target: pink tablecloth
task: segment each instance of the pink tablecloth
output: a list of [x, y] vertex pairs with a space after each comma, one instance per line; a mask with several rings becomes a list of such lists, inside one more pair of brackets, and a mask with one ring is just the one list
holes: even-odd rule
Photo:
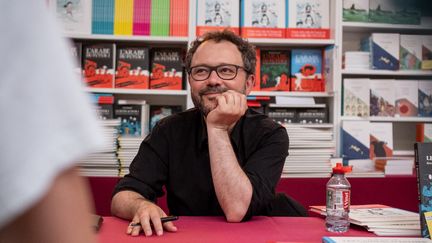
[[325, 230], [324, 225], [324, 220], [320, 218], [310, 217], [306, 218], [284, 217], [255, 217], [250, 221], [242, 223], [227, 223], [223, 217], [190, 217], [182, 216], [175, 224], [178, 228], [178, 232], [173, 233], [165, 232], [163, 236], [156, 236], [146, 237], [143, 234], [137, 237], [130, 236], [125, 233], [128, 222], [114, 217], [104, 217], [104, 222], [98, 235], [100, 243], [120, 242], [124, 243], [133, 242], [165, 242], [188, 243], [196, 243], [200, 242], [207, 243], [266, 243], [282, 241], [287, 242], [321, 242], [322, 236], [375, 236], [361, 228], [350, 229], [348, 233], [340, 234], [330, 233]]

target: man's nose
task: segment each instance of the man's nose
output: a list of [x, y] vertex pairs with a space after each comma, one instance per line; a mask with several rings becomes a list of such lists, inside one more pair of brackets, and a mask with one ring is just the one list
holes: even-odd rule
[[211, 70], [209, 77], [207, 81], [208, 81], [208, 84], [213, 85], [218, 85], [218, 84], [220, 85], [223, 81], [218, 75], [216, 70]]

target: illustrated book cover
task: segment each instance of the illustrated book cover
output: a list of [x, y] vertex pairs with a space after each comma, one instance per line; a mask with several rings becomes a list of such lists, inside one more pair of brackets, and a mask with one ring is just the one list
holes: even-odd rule
[[432, 80], [420, 80], [418, 83], [418, 99], [419, 97], [418, 104], [418, 116], [423, 117], [432, 117]]
[[393, 117], [395, 113], [395, 99], [394, 80], [382, 79], [370, 79], [370, 116]]
[[394, 80], [395, 94], [395, 110], [396, 108], [395, 117], [417, 117], [418, 113], [418, 84], [417, 80]]
[[154, 48], [150, 50], [151, 62], [150, 89], [160, 89], [177, 90], [181, 90], [183, 86], [182, 84], [183, 80], [183, 67], [182, 63], [183, 55], [183, 50], [176, 48]]
[[267, 91], [289, 91], [290, 87], [289, 80], [290, 82], [290, 73], [289, 75], [290, 68], [290, 64], [289, 51], [283, 50], [261, 50], [260, 53], [261, 57], [260, 80], [260, 90]]
[[371, 48], [371, 59], [372, 69], [383, 70], [399, 70], [399, 65], [400, 49], [399, 34], [381, 33], [372, 33], [370, 40], [371, 42], [370, 46]]
[[329, 4], [330, 6], [329, 0], [288, 0], [288, 24], [286, 34], [286, 38], [309, 39], [330, 39], [329, 19], [330, 15]]
[[419, 198], [419, 210], [421, 226], [421, 230], [422, 236], [426, 238], [430, 238], [431, 233], [428, 229], [426, 220], [425, 213], [432, 212], [432, 143], [415, 143], [414, 146], [415, 158], [415, 162], [417, 174], [418, 192]]
[[389, 122], [370, 122], [370, 159], [379, 158], [385, 158], [393, 156], [393, 123]]
[[321, 92], [325, 91], [325, 81], [323, 75], [323, 50], [319, 49], [291, 49], [291, 91], [310, 92]]
[[154, 128], [159, 121], [164, 118], [174, 114], [182, 111], [182, 107], [181, 106], [163, 105], [165, 106], [157, 105], [151, 105], [150, 108], [150, 113], [149, 117], [150, 117], [149, 123], [149, 127], [150, 131]]
[[114, 119], [120, 119], [121, 121], [119, 132], [120, 135], [124, 136], [128, 136], [143, 137], [148, 134], [149, 114], [149, 106], [145, 100], [118, 100], [118, 102], [114, 108]]
[[370, 139], [369, 135], [370, 131], [370, 121], [342, 121], [342, 132], [341, 136], [342, 142], [342, 151], [341, 151], [343, 159], [368, 159], [370, 151], [369, 152]]
[[209, 31], [228, 29], [237, 34], [239, 34], [239, 22], [240, 4], [238, 0], [197, 0], [197, 10], [196, 35], [200, 36]]
[[418, 35], [400, 35], [400, 69], [403, 70], [418, 70], [421, 68], [422, 54], [422, 38]]
[[370, 96], [369, 79], [359, 78], [352, 79], [350, 78], [345, 78], [343, 81], [343, 116], [349, 116], [368, 117], [370, 108]]
[[84, 76], [87, 86], [95, 88], [113, 88], [114, 78], [115, 47], [115, 44], [97, 44], [93, 45], [89, 45], [84, 47], [84, 71], [83, 69]]
[[144, 47], [118, 47], [117, 50], [117, 56], [116, 54], [117, 61], [115, 77], [115, 88], [143, 89], [149, 89], [149, 52], [148, 48]]

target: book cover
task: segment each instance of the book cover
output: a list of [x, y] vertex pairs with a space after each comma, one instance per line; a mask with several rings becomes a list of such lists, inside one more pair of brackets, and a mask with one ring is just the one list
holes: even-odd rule
[[260, 86], [260, 90], [267, 91], [289, 91], [290, 86], [289, 81], [290, 73], [289, 75], [290, 66], [289, 51], [275, 50], [261, 50]]
[[358, 78], [354, 79], [348, 78], [343, 79], [343, 116], [349, 116], [368, 117], [370, 108], [370, 94], [369, 79], [360, 79]]
[[399, 58], [400, 54], [399, 39], [399, 34], [372, 33], [371, 38], [371, 59], [372, 69], [385, 70], [399, 70]]
[[370, 116], [393, 117], [395, 113], [395, 99], [394, 80], [388, 80], [384, 79], [380, 80], [376, 79], [372, 79], [370, 82]]
[[432, 80], [420, 80], [418, 83], [418, 99], [419, 97], [418, 104], [418, 116], [423, 117], [432, 117]]
[[115, 0], [114, 17], [114, 34], [117, 35], [132, 35], [133, 31], [133, 20], [134, 0]]
[[419, 123], [417, 124], [416, 125], [416, 141], [419, 142], [426, 142], [424, 143], [432, 142], [432, 124], [430, 123]]
[[419, 199], [419, 210], [421, 226], [421, 230], [422, 236], [426, 238], [430, 238], [431, 234], [428, 229], [426, 220], [425, 213], [432, 212], [432, 143], [415, 143], [414, 147], [415, 157], [415, 162], [417, 174], [418, 191]]
[[114, 76], [115, 48], [115, 44], [96, 44], [94, 45], [89, 45], [84, 47], [84, 71], [84, 76], [87, 86], [97, 88], [113, 88]]
[[170, 4], [170, 36], [182, 36], [187, 37], [188, 35], [189, 13], [189, 0], [177, 0], [175, 1], [171, 1]]
[[242, 0], [241, 13], [241, 33], [242, 37], [249, 38], [285, 38], [286, 18], [286, 2], [283, 0], [271, 0], [267, 1], [261, 0]]
[[369, 150], [370, 140], [369, 142], [370, 125], [369, 121], [342, 121], [342, 132], [341, 139], [342, 149], [341, 154], [344, 159], [368, 159], [370, 151]]
[[149, 35], [150, 33], [150, 28], [151, 0], [134, 0], [133, 21], [133, 35]]
[[122, 120], [119, 129], [119, 134], [123, 136], [128, 136], [143, 137], [148, 134], [149, 115], [148, 104], [143, 100], [119, 100], [114, 109], [114, 118]]
[[326, 107], [322, 107], [324, 108], [298, 108], [297, 111], [297, 115], [298, 123], [305, 124], [319, 124], [328, 123], [328, 112]]
[[95, 105], [96, 113], [99, 120], [110, 120], [114, 118], [114, 112], [113, 108], [114, 100], [114, 96], [111, 94], [97, 93], [99, 94], [92, 94], [91, 96], [92, 100]]
[[417, 80], [394, 80], [395, 94], [395, 110], [396, 108], [395, 117], [417, 117], [418, 113], [418, 84]]
[[158, 89], [181, 90], [182, 88], [183, 69], [182, 60], [183, 50], [175, 48], [152, 48], [151, 51], [151, 64], [150, 89]]
[[91, 34], [91, 29], [92, 19], [91, 12], [92, 0], [56, 0], [55, 5], [56, 14], [58, 22], [62, 24], [64, 32], [68, 34]]
[[118, 47], [116, 56], [117, 60], [115, 80], [115, 88], [145, 89], [149, 89], [149, 52], [148, 48], [144, 47]]
[[158, 122], [162, 119], [169, 116], [182, 111], [182, 107], [180, 106], [170, 106], [166, 105], [166, 106], [155, 105], [151, 105], [150, 108], [150, 116], [149, 114], [150, 119], [149, 126], [150, 132]]
[[403, 70], [417, 70], [421, 68], [422, 54], [422, 38], [418, 35], [400, 35], [400, 69]]
[[379, 158], [389, 157], [393, 156], [393, 123], [387, 122], [370, 122], [370, 158], [373, 159], [378, 157]]
[[82, 71], [82, 43], [80, 42], [72, 42], [70, 46], [70, 48], [71, 54], [74, 60], [74, 72], [80, 75], [81, 75]]
[[401, 0], [397, 1], [394, 1], [395, 7], [393, 19], [392, 23], [395, 24], [418, 25], [422, 24], [421, 23], [421, 8], [419, 2], [421, 1], [406, 1]]
[[237, 34], [239, 34], [239, 21], [240, 5], [238, 0], [197, 0], [197, 6], [196, 31], [196, 35], [200, 36], [209, 31], [228, 29]]
[[150, 27], [150, 35], [153, 36], [169, 36], [169, 31], [170, 25], [169, 27], [170, 15], [170, 0], [152, 0], [151, 4]]
[[291, 91], [310, 92], [321, 92], [325, 91], [325, 81], [323, 77], [322, 69], [323, 65], [323, 58], [321, 49], [291, 49]]
[[369, 14], [369, 0], [343, 0], [343, 21], [350, 22], [368, 22]]
[[252, 89], [252, 91], [258, 91], [260, 90], [261, 80], [261, 49], [257, 48], [255, 48], [256, 54], [256, 58], [255, 75], [255, 81], [254, 85]]
[[375, 23], [393, 23], [394, 21], [394, 17], [396, 9], [396, 1], [390, 0], [369, 0], [369, 21]]
[[421, 69], [426, 70], [432, 70], [432, 35], [423, 35], [425, 36], [421, 36], [422, 44], [422, 58]]
[[[337, 60], [336, 49], [334, 45], [330, 45], [330, 46], [325, 47], [323, 51], [323, 72], [322, 72], [324, 81], [325, 80], [333, 80], [336, 78], [334, 72], [335, 60]], [[334, 89], [334, 82], [325, 82], [325, 85], [324, 90], [331, 91], [335, 90]]]
[[329, 19], [330, 15], [329, 4], [330, 6], [329, 0], [288, 0], [288, 24], [286, 32], [286, 38], [313, 39], [330, 39]]
[[92, 34], [113, 34], [114, 24], [114, 0], [92, 0]]
[[269, 107], [269, 110], [267, 116], [280, 124], [286, 124], [297, 123], [296, 114], [296, 109], [294, 108], [274, 107]]

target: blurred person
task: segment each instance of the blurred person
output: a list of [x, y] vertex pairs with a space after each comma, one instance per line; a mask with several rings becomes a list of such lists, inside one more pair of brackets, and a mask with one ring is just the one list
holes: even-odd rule
[[89, 102], [89, 98], [83, 93], [82, 84], [77, 76], [73, 72], [72, 58], [69, 54], [66, 41], [61, 38], [60, 30], [44, 1], [32, 1], [0, 1], [0, 52], [2, 56], [0, 60], [0, 190], [0, 242], [63, 242], [94, 242], [96, 238], [92, 226], [90, 192], [86, 183], [79, 175], [74, 162], [100, 145], [102, 140], [99, 128]]

